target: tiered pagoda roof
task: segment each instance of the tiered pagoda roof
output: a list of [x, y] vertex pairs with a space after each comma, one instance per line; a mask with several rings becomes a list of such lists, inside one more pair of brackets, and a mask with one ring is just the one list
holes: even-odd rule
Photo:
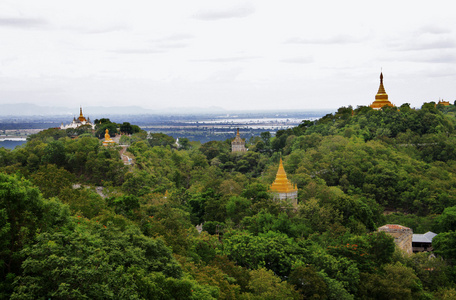
[[280, 161], [278, 170], [275, 181], [272, 184], [269, 189], [273, 192], [280, 193], [291, 193], [296, 192], [298, 191], [297, 186], [292, 184], [287, 178], [287, 176], [283, 166], [282, 158], [280, 158]]

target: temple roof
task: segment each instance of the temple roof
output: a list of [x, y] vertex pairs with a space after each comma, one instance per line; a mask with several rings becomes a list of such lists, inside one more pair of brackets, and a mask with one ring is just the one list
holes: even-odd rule
[[393, 230], [410, 231], [411, 231], [411, 229], [407, 227], [401, 225], [395, 224], [387, 224], [378, 228], [379, 231]]
[[427, 233], [423, 234], [413, 234], [412, 241], [412, 242], [419, 243], [432, 243], [433, 238], [438, 234], [428, 231]]
[[293, 185], [287, 178], [287, 176], [283, 166], [282, 158], [280, 158], [280, 161], [278, 170], [275, 181], [272, 184], [269, 189], [273, 192], [284, 193], [288, 193], [295, 192], [298, 190], [296, 185]]

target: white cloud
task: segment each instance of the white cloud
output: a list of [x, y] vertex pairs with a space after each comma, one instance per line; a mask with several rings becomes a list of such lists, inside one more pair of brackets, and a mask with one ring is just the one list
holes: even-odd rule
[[255, 12], [254, 7], [249, 4], [244, 4], [240, 5], [222, 9], [217, 8], [209, 9], [203, 9], [197, 12], [193, 16], [194, 18], [205, 21], [212, 21], [224, 19], [239, 18], [243, 18], [247, 17]]
[[364, 41], [364, 37], [356, 37], [348, 35], [342, 34], [341, 35], [333, 36], [325, 38], [320, 37], [318, 38], [305, 38], [297, 37], [291, 38], [285, 41], [285, 43], [292, 44], [341, 44], [358, 43]]
[[289, 0], [282, 2], [263, 0], [239, 1], [233, 0], [171, 0], [163, 2], [135, 0], [129, 2], [117, 0], [78, 1], [32, 0], [5, 0], [0, 3], [0, 38], [2, 42], [0, 54], [0, 102], [13, 100], [23, 102], [32, 99], [58, 105], [62, 101], [73, 101], [79, 104], [105, 103], [115, 105], [125, 103], [139, 105], [165, 105], [171, 102], [173, 106], [214, 105], [229, 108], [285, 107], [304, 108], [319, 106], [334, 107], [371, 103], [378, 88], [378, 74], [383, 67], [390, 99], [410, 102], [441, 97], [446, 99], [455, 98], [454, 84], [456, 80], [454, 51], [456, 47], [454, 32], [456, 21], [450, 8], [452, 2], [444, 0], [437, 5], [420, 5], [415, 1], [400, 1], [386, 0], [374, 3], [356, 0], [313, 2]]
[[313, 57], [292, 57], [294, 58], [289, 58], [283, 59], [280, 61], [286, 63], [299, 64], [308, 64], [314, 62], [314, 61]]
[[49, 23], [45, 20], [40, 18], [36, 18], [6, 17], [0, 17], [0, 27], [5, 27], [26, 28], [30, 28], [43, 27], [43, 26], [48, 24]]

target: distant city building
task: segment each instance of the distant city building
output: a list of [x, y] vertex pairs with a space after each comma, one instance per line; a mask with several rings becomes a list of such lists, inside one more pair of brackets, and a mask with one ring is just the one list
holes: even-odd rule
[[73, 118], [73, 119], [72, 123], [65, 125], [62, 123], [60, 129], [65, 129], [72, 128], [74, 129], [80, 127], [80, 126], [89, 125], [93, 128], [91, 129], [95, 129], [95, 124], [93, 124], [91, 123], [89, 118], [86, 119], [83, 115], [82, 111], [82, 107], [80, 107], [80, 114], [78, 118]]
[[105, 135], [105, 140], [103, 142], [103, 146], [106, 146], [115, 145], [115, 143], [111, 138], [109, 134], [109, 130], [107, 129], [106, 128]]
[[292, 204], [295, 208], [297, 205], [297, 193], [298, 191], [297, 186], [292, 184], [287, 178], [287, 176], [283, 166], [282, 157], [280, 160], [278, 171], [275, 180], [269, 188], [269, 190], [274, 196], [274, 200], [285, 200]]
[[383, 85], [383, 75], [381, 72], [380, 77], [380, 84], [379, 89], [375, 97], [375, 101], [370, 105], [370, 107], [376, 110], [378, 110], [385, 106], [389, 106], [394, 107], [394, 105], [388, 100], [388, 96]]
[[438, 234], [429, 231], [424, 234], [413, 234], [412, 241], [412, 249], [414, 253], [417, 252], [422, 252], [433, 251], [432, 242], [433, 238]]
[[247, 151], [247, 150], [245, 147], [245, 140], [244, 140], [241, 138], [240, 137], [239, 129], [238, 127], [236, 137], [233, 139], [231, 143], [232, 147], [232, 152], [238, 152], [243, 153]]
[[392, 224], [388, 224], [378, 228], [378, 231], [382, 231], [394, 237], [394, 242], [398, 248], [409, 254], [412, 254], [412, 241], [413, 233], [412, 229], [409, 228], [401, 225]]

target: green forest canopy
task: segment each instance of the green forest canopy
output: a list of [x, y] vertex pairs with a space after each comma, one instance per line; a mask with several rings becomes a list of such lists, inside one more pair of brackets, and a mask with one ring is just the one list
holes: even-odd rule
[[[116, 124], [102, 118], [94, 132], [86, 128], [75, 130], [48, 129], [30, 137], [24, 146], [13, 150], [0, 149], [0, 299], [350, 299], [451, 299], [455, 297], [456, 219], [456, 162], [455, 107], [427, 104], [417, 111], [405, 104], [398, 108], [386, 108], [376, 111], [368, 107], [345, 107], [314, 122], [304, 121], [297, 127], [279, 131], [273, 137], [268, 131], [247, 141], [248, 153], [240, 155], [230, 152], [230, 140], [201, 144], [185, 140], [178, 149], [172, 137], [162, 134], [148, 134], [130, 123]], [[395, 223], [410, 227], [418, 234], [431, 230], [439, 234], [434, 243], [436, 258], [430, 259], [426, 253], [407, 256], [396, 250], [392, 238], [375, 230], [386, 223]], [[274, 179], [281, 155], [289, 179], [298, 186], [298, 209], [271, 199], [268, 188]], [[135, 161], [133, 165], [124, 165], [117, 147], [103, 147], [98, 137], [107, 128], [129, 134], [122, 136], [122, 143], [129, 144], [126, 154]], [[200, 234], [195, 227], [200, 223], [203, 230]]]

